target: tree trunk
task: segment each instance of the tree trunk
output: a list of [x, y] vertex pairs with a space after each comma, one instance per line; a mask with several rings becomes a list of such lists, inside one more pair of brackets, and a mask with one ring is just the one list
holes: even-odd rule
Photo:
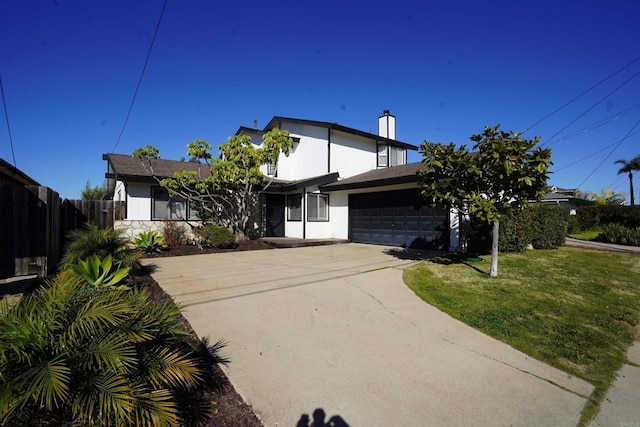
[[498, 258], [499, 236], [499, 221], [495, 221], [493, 224], [492, 243], [491, 263], [490, 272], [490, 277], [498, 277]]
[[630, 202], [632, 207], [634, 204], [634, 195], [633, 180], [633, 176], [632, 172], [629, 172], [630, 188]]

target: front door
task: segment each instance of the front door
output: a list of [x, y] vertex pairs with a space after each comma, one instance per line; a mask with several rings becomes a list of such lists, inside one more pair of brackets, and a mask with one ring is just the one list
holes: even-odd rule
[[285, 196], [280, 194], [266, 194], [266, 237], [285, 237]]

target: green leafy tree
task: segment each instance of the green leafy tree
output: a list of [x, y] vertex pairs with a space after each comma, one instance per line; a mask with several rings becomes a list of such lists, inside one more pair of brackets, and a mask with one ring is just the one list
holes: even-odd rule
[[601, 190], [600, 194], [593, 192], [585, 192], [585, 198], [594, 202], [599, 205], [619, 205], [623, 204], [626, 200], [626, 195], [621, 192], [616, 192], [612, 189], [609, 188]]
[[486, 125], [484, 132], [470, 137], [474, 143], [473, 152], [469, 152], [464, 144], [458, 148], [452, 143], [447, 145], [425, 141], [420, 148], [425, 168], [419, 173], [423, 197], [433, 205], [456, 209], [462, 214], [467, 214], [480, 220], [493, 224], [492, 245], [492, 258], [490, 274], [494, 278], [498, 273], [498, 248], [500, 219], [511, 210], [520, 210], [531, 200], [538, 200], [545, 195], [547, 187], [548, 169], [551, 164], [550, 149], [534, 148], [538, 141], [538, 137], [531, 140], [524, 139], [517, 133], [500, 131], [499, 126], [491, 127]]
[[633, 171], [640, 171], [640, 155], [629, 161], [624, 159], [620, 159], [615, 161], [616, 164], [620, 164], [623, 166], [619, 169], [618, 174], [628, 173], [630, 189], [630, 202], [632, 206], [635, 204], [634, 196], [633, 177]]
[[233, 231], [238, 240], [246, 239], [250, 231], [250, 220], [257, 204], [257, 189], [268, 187], [271, 181], [266, 182], [260, 168], [264, 164], [277, 164], [280, 154], [288, 155], [294, 143], [287, 130], [273, 129], [263, 135], [261, 147], [253, 146], [250, 135], [242, 134], [232, 136], [219, 147], [220, 157], [215, 159], [211, 152], [211, 145], [199, 139], [187, 144], [187, 155], [197, 160], [202, 166], [196, 171], [178, 171], [171, 177], [162, 179], [153, 172], [153, 160], [160, 158], [158, 149], [149, 145], [134, 151], [132, 155], [141, 159], [145, 167], [171, 195], [183, 198], [192, 208], [197, 210], [199, 216], [202, 220], [215, 222]]
[[109, 194], [108, 187], [106, 181], [100, 186], [91, 187], [90, 183], [91, 182], [87, 181], [84, 188], [81, 193], [82, 200], [104, 200], [109, 198]]

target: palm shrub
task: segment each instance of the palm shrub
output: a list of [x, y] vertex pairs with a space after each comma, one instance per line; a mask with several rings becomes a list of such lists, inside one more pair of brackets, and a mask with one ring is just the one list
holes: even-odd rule
[[171, 300], [158, 304], [151, 301], [146, 290], [122, 290], [112, 287], [91, 287], [69, 270], [65, 270], [51, 282], [22, 299], [15, 305], [9, 305], [6, 298], [0, 301], [0, 424], [9, 426], [64, 425], [176, 426], [197, 424], [205, 420], [211, 399], [206, 393], [219, 385], [210, 380], [212, 363], [227, 363], [218, 353], [223, 344], [210, 345], [196, 340], [194, 335], [185, 331], [177, 322], [180, 311]]
[[87, 223], [80, 229], [71, 231], [67, 236], [68, 240], [61, 263], [61, 267], [67, 267], [73, 264], [77, 264], [81, 260], [87, 260], [91, 255], [95, 255], [102, 259], [109, 255], [111, 255], [115, 264], [135, 269], [139, 268], [139, 254], [135, 252], [130, 251], [127, 246], [128, 242], [124, 236], [122, 230], [110, 228], [103, 228], [91, 223]]
[[144, 253], [149, 253], [160, 252], [167, 248], [163, 237], [159, 235], [157, 231], [147, 231], [139, 234], [139, 236], [134, 240], [136, 247]]

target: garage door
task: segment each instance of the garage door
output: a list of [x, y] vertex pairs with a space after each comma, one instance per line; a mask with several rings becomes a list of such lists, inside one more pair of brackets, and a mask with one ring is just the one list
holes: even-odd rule
[[395, 246], [440, 249], [447, 249], [449, 242], [449, 220], [448, 213], [441, 209], [426, 206], [419, 193], [418, 189], [403, 190], [349, 195], [349, 239], [354, 242], [390, 245]]

